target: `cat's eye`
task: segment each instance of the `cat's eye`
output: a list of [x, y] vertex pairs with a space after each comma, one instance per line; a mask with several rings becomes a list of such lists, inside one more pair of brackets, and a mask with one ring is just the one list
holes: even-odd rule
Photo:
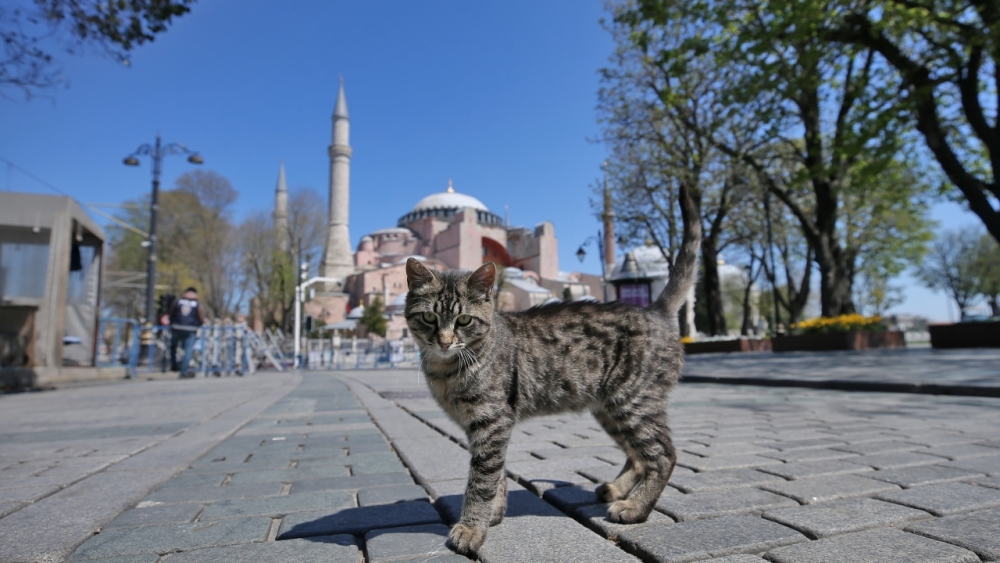
[[421, 317], [424, 322], [430, 324], [434, 324], [437, 318], [436, 314], [429, 312], [424, 312]]
[[456, 318], [456, 324], [459, 326], [467, 326], [472, 321], [472, 317], [463, 313]]

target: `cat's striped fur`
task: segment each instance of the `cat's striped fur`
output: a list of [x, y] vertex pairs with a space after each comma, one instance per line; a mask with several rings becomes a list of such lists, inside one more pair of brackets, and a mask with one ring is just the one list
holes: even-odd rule
[[497, 313], [492, 305], [496, 267], [490, 262], [471, 273], [433, 272], [412, 257], [407, 263], [408, 289], [405, 312], [408, 325], [422, 353], [422, 367], [432, 394], [448, 415], [466, 431], [472, 457], [462, 516], [448, 536], [453, 547], [462, 554], [477, 552], [485, 539], [488, 527], [501, 521], [506, 508], [505, 458], [514, 423], [527, 417], [588, 409], [627, 455], [626, 465], [614, 482], [598, 486], [597, 496], [610, 504], [607, 517], [613, 522], [630, 523], [645, 521], [665, 487], [675, 465], [676, 454], [669, 435], [666, 410], [667, 394], [679, 379], [683, 356], [676, 314], [695, 279], [701, 228], [695, 206], [685, 192], [681, 195], [684, 239], [665, 290], [649, 309], [614, 303], [575, 302], [547, 305], [516, 313]]

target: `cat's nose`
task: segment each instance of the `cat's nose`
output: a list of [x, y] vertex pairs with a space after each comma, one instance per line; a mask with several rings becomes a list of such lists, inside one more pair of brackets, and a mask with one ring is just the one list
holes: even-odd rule
[[453, 343], [450, 341], [446, 341], [442, 339], [443, 340], [439, 340], [439, 344], [442, 350], [447, 350], [450, 346]]

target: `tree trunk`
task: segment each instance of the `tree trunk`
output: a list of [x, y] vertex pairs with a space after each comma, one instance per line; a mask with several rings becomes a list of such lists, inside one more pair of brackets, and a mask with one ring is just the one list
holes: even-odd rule
[[740, 332], [741, 336], [748, 336], [752, 329], [752, 323], [751, 319], [752, 311], [750, 300], [753, 284], [753, 280], [749, 280], [744, 289], [742, 308], [743, 317]]
[[728, 334], [724, 311], [717, 259], [716, 240], [713, 236], [703, 237], [702, 244], [703, 276], [702, 280], [708, 321], [707, 332], [710, 336], [724, 336]]
[[852, 297], [852, 273], [844, 262], [843, 252], [836, 243], [832, 242], [832, 236], [825, 233], [820, 236], [815, 246], [816, 260], [820, 270], [821, 313], [822, 317], [833, 317], [856, 312]]

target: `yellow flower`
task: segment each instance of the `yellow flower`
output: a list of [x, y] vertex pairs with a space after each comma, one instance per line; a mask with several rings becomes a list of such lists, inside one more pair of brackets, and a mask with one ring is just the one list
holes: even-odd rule
[[683, 344], [687, 344], [692, 343], [694, 342], [694, 338], [688, 335], [689, 336], [683, 336], [679, 341]]

